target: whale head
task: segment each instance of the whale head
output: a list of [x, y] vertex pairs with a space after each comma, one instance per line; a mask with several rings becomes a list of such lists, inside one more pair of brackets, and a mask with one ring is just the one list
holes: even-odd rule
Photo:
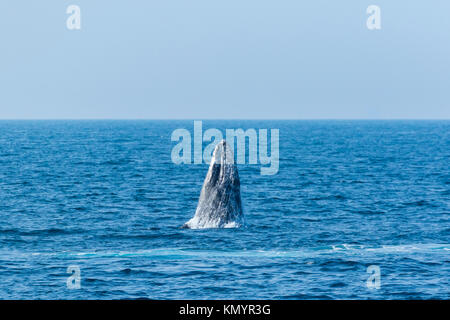
[[184, 228], [200, 229], [205, 228], [220, 228], [239, 227], [243, 225], [244, 221], [241, 197], [240, 192], [240, 181], [236, 164], [234, 162], [233, 152], [224, 139], [215, 147], [208, 172], [204, 181], [196, 211], [194, 217], [183, 225]]

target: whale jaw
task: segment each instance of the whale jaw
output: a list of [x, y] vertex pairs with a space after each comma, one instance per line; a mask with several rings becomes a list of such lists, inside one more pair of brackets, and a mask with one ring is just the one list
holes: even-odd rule
[[198, 229], [207, 228], [233, 228], [242, 226], [244, 223], [242, 204], [240, 193], [240, 182], [237, 167], [234, 163], [234, 158], [232, 153], [224, 139], [215, 148], [209, 169], [202, 188], [197, 208], [194, 217], [183, 225], [184, 228]]

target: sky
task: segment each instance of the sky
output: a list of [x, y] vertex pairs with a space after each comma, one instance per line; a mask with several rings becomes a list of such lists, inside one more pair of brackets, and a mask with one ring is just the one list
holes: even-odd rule
[[[365, 0], [225, 0], [115, 0], [48, 0], [42, 1], [2, 0], [0, 6], [0, 119], [408, 119], [450, 119], [450, 1]], [[81, 10], [81, 30], [69, 30], [66, 25], [68, 5], [78, 5]], [[366, 25], [368, 5], [378, 5], [381, 10], [381, 30], [369, 30]]]

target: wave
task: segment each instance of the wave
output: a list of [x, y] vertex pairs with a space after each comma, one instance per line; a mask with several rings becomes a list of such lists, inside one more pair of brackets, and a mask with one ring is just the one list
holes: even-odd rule
[[77, 229], [66, 229], [56, 228], [52, 228], [42, 229], [38, 229], [25, 231], [14, 228], [6, 229], [0, 229], [0, 234], [16, 235], [23, 236], [35, 236], [56, 235], [64, 235], [81, 233], [85, 232], [85, 230]]
[[308, 248], [302, 248], [294, 250], [197, 250], [191, 249], [161, 248], [145, 250], [131, 251], [102, 251], [80, 252], [40, 252], [29, 253], [32, 255], [55, 256], [61, 258], [101, 258], [116, 257], [120, 258], [139, 257], [174, 259], [207, 258], [240, 257], [249, 258], [293, 258], [310, 257], [335, 253], [360, 254], [374, 253], [377, 254], [396, 254], [401, 253], [405, 254], [416, 253], [435, 253], [440, 252], [445, 253], [450, 250], [450, 244], [420, 244], [368, 246], [358, 245], [341, 244], [337, 245]]

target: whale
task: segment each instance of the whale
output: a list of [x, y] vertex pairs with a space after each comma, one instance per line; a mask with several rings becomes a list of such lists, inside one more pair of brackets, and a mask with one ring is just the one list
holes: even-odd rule
[[197, 207], [194, 216], [181, 227], [186, 228], [193, 229], [216, 228], [236, 228], [244, 225], [244, 215], [240, 191], [240, 181], [237, 167], [234, 161], [233, 152], [225, 140], [221, 140], [216, 146], [213, 153], [208, 171], [202, 187]]

